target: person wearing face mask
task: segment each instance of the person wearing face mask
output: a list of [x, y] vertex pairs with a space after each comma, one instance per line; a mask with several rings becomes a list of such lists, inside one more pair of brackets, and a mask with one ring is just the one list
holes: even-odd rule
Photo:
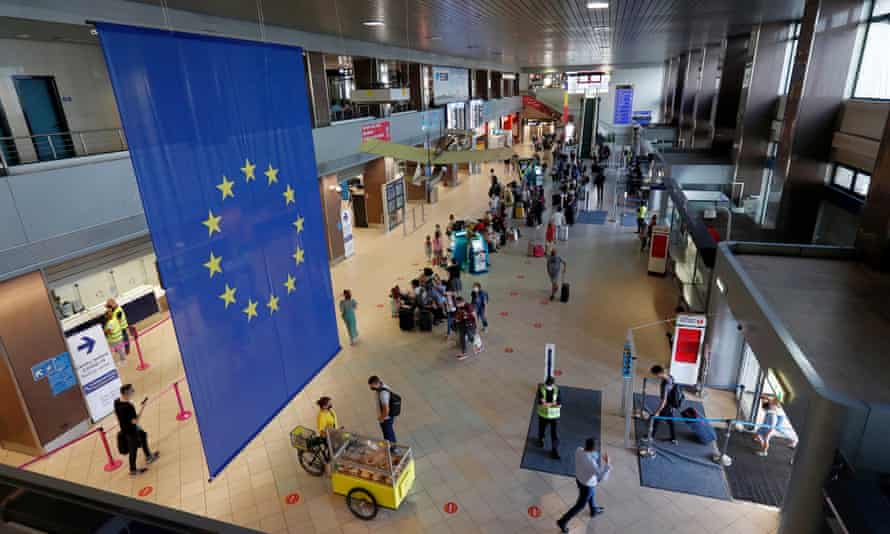
[[323, 396], [316, 403], [319, 407], [319, 411], [317, 417], [317, 427], [319, 436], [326, 437], [328, 429], [339, 429], [338, 419], [335, 411], [333, 410], [332, 399], [327, 396]]
[[576, 483], [579, 493], [576, 503], [556, 522], [562, 533], [568, 533], [567, 523], [587, 505], [590, 510], [590, 516], [595, 517], [605, 510], [595, 504], [595, 487], [607, 479], [611, 469], [608, 454], [601, 455], [597, 451], [597, 440], [593, 438], [587, 438], [584, 448], [578, 447], [575, 454], [575, 469]]
[[488, 324], [485, 312], [489, 298], [488, 293], [481, 288], [481, 283], [474, 283], [471, 298], [471, 302], [474, 306], [477, 318], [482, 324], [482, 329], [483, 333], [487, 332]]
[[147, 434], [138, 424], [148, 398], [146, 397], [142, 402], [139, 410], [137, 411], [131, 400], [135, 394], [135, 390], [132, 384], [125, 384], [120, 389], [121, 397], [114, 401], [114, 411], [118, 420], [121, 434], [126, 441], [129, 458], [130, 475], [138, 475], [144, 473], [148, 468], [136, 468], [137, 451], [141, 448], [145, 454], [146, 464], [151, 464], [159, 458], [159, 452], [152, 453], [148, 447]]
[[550, 375], [546, 380], [544, 384], [539, 385], [536, 397], [536, 401], [538, 420], [538, 447], [543, 448], [545, 445], [545, 437], [547, 428], [550, 427], [551, 445], [551, 457], [557, 460], [561, 459], [558, 450], [559, 443], [558, 430], [558, 424], [561, 412], [561, 402], [559, 389], [555, 384], [555, 379]]

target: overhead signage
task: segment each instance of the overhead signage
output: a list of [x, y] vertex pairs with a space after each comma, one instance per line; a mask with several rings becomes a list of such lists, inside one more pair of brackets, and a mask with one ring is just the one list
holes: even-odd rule
[[361, 128], [362, 141], [365, 141], [369, 139], [375, 139], [385, 141], [391, 141], [391, 128], [390, 121], [386, 120], [364, 125]]
[[74, 368], [82, 390], [91, 418], [94, 422], [99, 421], [113, 412], [114, 400], [118, 397], [121, 381], [101, 325], [95, 325], [90, 328], [65, 338], [73, 361]]
[[632, 85], [616, 85], [615, 90], [615, 99], [613, 125], [630, 125], [632, 121], [633, 107], [633, 102], [634, 90]]
[[433, 66], [432, 70], [433, 82], [433, 99], [435, 105], [441, 105], [452, 102], [469, 100], [469, 73], [468, 69], [460, 68]]

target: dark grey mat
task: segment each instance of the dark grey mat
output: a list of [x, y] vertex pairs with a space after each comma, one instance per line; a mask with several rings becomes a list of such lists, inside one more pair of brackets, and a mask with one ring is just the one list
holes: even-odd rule
[[[731, 436], [727, 454], [733, 459], [733, 465], [724, 469], [726, 474], [733, 498], [776, 507], [781, 507], [791, 474], [793, 457], [795, 451], [788, 446], [789, 440], [775, 436], [771, 441], [768, 456], [762, 457], [755, 454], [759, 446], [753, 439], [753, 434], [734, 432]], [[718, 443], [725, 443], [725, 430], [718, 432]]]
[[577, 447], [582, 446], [587, 438], [600, 439], [601, 433], [602, 395], [600, 391], [564, 386], [559, 386], [562, 403], [561, 416], [558, 429], [560, 441], [559, 450], [561, 461], [550, 458], [551, 446], [549, 431], [546, 437], [544, 449], [537, 447], [538, 417], [533, 399], [532, 414], [520, 468], [567, 476], [574, 476], [574, 454]]
[[[675, 423], [678, 444], [674, 445], [667, 441], [654, 441], [657, 454], [653, 457], [639, 458], [640, 485], [644, 486], [731, 501], [731, 494], [723, 468], [712, 461], [712, 457], [717, 451], [715, 443], [702, 444], [696, 439], [695, 435], [684, 422], [679, 421]], [[647, 435], [649, 422], [637, 419], [634, 424], [637, 438]], [[686, 400], [681, 408], [694, 407], [702, 417], [706, 417], [703, 405], [699, 402]], [[656, 396], [648, 395], [647, 400], [647, 408], [650, 413], [656, 409], [659, 401]], [[666, 421], [660, 424], [658, 436], [665, 439], [669, 436]], [[643, 396], [635, 393], [634, 398], [635, 405], [639, 406]]]

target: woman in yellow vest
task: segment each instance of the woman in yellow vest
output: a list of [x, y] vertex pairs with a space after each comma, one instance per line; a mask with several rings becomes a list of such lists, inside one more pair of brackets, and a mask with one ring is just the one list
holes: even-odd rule
[[130, 350], [129, 337], [129, 327], [127, 317], [122, 307], [118, 305], [114, 299], [111, 298], [106, 301], [106, 310], [110, 310], [118, 321], [122, 330], [125, 353], [129, 354]]
[[118, 354], [120, 363], [125, 363], [126, 359], [126, 355], [124, 343], [123, 331], [119, 321], [111, 310], [106, 310], [105, 319], [104, 332], [112, 354]]
[[561, 402], [559, 389], [555, 384], [554, 378], [551, 376], [546, 379], [545, 384], [540, 384], [536, 396], [536, 401], [538, 420], [538, 446], [543, 448], [545, 444], [544, 440], [547, 427], [550, 427], [551, 437], [551, 457], [558, 460], [561, 458], [558, 451], [559, 442], [558, 431], [558, 422], [560, 417], [561, 407]]

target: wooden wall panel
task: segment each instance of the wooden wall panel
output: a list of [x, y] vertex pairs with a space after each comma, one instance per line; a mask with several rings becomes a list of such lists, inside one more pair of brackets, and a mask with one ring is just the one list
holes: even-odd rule
[[386, 165], [384, 158], [379, 158], [366, 164], [363, 172], [365, 191], [365, 198], [368, 223], [380, 225], [384, 223], [382, 190], [381, 186], [385, 184], [387, 180]]

